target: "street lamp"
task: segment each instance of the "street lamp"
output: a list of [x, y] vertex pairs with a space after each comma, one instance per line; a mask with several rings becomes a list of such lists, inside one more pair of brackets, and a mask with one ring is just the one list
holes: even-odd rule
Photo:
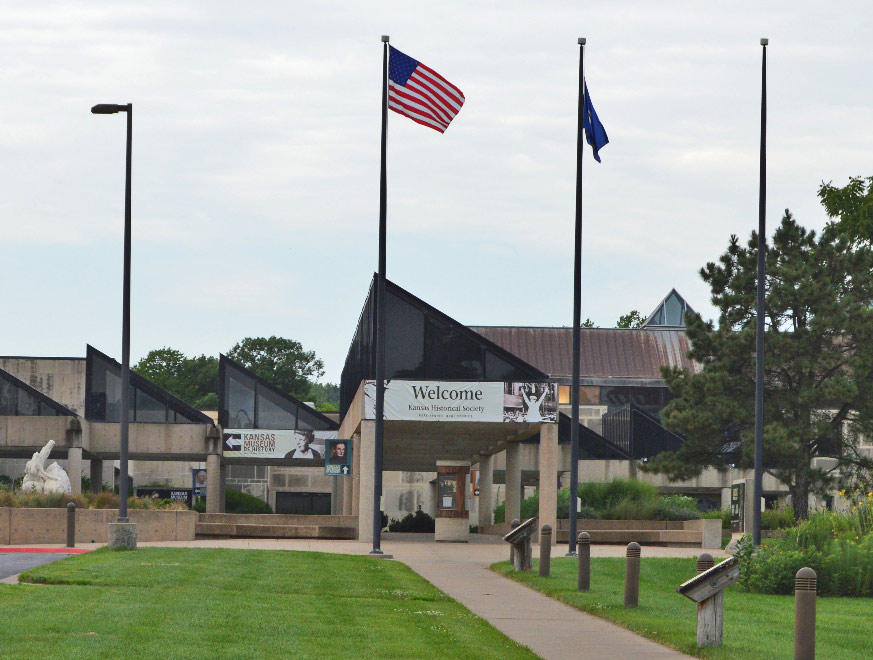
[[114, 114], [120, 112], [127, 112], [126, 171], [125, 198], [125, 220], [124, 241], [122, 350], [121, 387], [120, 450], [119, 512], [117, 522], [128, 523], [128, 439], [129, 435], [130, 325], [131, 220], [131, 162], [132, 140], [132, 104], [123, 105], [115, 104], [96, 104], [91, 109], [92, 114]]

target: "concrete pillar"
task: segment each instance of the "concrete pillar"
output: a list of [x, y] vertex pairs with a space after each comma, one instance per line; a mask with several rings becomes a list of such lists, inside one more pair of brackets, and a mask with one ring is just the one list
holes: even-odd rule
[[518, 442], [508, 442], [506, 450], [506, 463], [505, 478], [506, 482], [505, 515], [505, 520], [510, 521], [514, 519], [521, 519], [521, 503], [523, 491], [521, 479], [521, 444]]
[[490, 455], [480, 455], [479, 460], [479, 486], [478, 509], [478, 525], [481, 533], [483, 526], [492, 524], [493, 502], [493, 457]]
[[218, 511], [222, 513], [226, 513], [226, 500], [227, 478], [227, 472], [228, 468], [225, 464], [221, 463], [219, 465], [219, 479], [220, 493], [218, 505]]
[[82, 462], [82, 447], [70, 447], [68, 451], [67, 466], [67, 470], [71, 485], [71, 494], [76, 495], [81, 494]]
[[353, 471], [352, 494], [352, 508], [351, 515], [358, 516], [360, 508], [359, 496], [360, 494], [360, 471], [361, 461], [360, 457], [361, 447], [361, 433], [359, 432], [353, 435]]
[[359, 448], [354, 459], [358, 464], [358, 542], [373, 543], [373, 521], [375, 461], [375, 420], [362, 420]]
[[[551, 530], [557, 529], [557, 482], [559, 449], [558, 440], [558, 424], [542, 424], [540, 430], [539, 459], [539, 526], [549, 525]], [[550, 538], [553, 545], [557, 540], [557, 534], [552, 534]]]
[[95, 459], [90, 460], [90, 488], [92, 493], [97, 493], [101, 492], [103, 477], [104, 461]]
[[221, 473], [220, 456], [217, 454], [208, 454], [206, 458], [207, 479], [206, 508], [206, 513], [219, 513], [221, 508], [220, 505], [221, 495]]
[[357, 483], [357, 455], [359, 448], [359, 434], [352, 434], [351, 444], [352, 458], [352, 475], [343, 479], [343, 496], [342, 501], [343, 505], [341, 513], [346, 516], [354, 515], [354, 494]]

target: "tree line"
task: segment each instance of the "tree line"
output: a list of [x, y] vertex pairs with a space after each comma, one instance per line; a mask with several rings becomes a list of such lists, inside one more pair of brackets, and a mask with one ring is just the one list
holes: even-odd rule
[[[336, 411], [339, 404], [339, 385], [315, 382], [324, 375], [323, 361], [295, 340], [272, 336], [268, 338], [263, 337], [245, 338], [238, 342], [226, 353], [228, 357], [241, 364], [280, 389], [303, 401], [313, 401], [321, 411]], [[165, 347], [151, 351], [131, 368], [137, 373], [199, 410], [216, 410], [218, 406], [218, 357], [204, 355], [188, 357], [176, 349]]]

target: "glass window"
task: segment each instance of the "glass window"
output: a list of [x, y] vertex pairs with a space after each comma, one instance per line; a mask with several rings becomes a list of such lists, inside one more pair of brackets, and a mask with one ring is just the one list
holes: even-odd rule
[[482, 349], [479, 344], [452, 327], [428, 316], [426, 324], [426, 377], [432, 379], [465, 379], [472, 380], [484, 378]]
[[530, 375], [519, 369], [503, 359], [498, 357], [490, 351], [485, 351], [485, 377], [490, 381], [502, 381], [527, 380]]
[[439, 495], [438, 508], [445, 510], [453, 510], [457, 508], [457, 474], [439, 474], [438, 484], [439, 488]]
[[282, 401], [279, 396], [265, 387], [258, 385], [257, 390], [258, 401], [256, 427], [266, 429], [294, 429], [296, 425], [296, 407], [291, 405], [286, 401]]
[[255, 399], [254, 382], [250, 386], [235, 377], [229, 377], [227, 395], [228, 419], [229, 428], [254, 428], [255, 416]]
[[167, 407], [165, 403], [159, 401], [140, 390], [136, 388], [135, 393], [136, 400], [135, 417], [135, 421], [143, 423], [165, 423], [167, 420]]
[[16, 414], [17, 399], [17, 390], [12, 384], [4, 379], [0, 379], [0, 416], [13, 416]]
[[386, 297], [387, 302], [386, 315], [386, 346], [391, 348], [386, 353], [386, 378], [419, 378], [424, 376], [424, 340], [425, 336], [423, 312], [415, 308], [397, 296], [389, 293]]
[[664, 308], [665, 312], [665, 325], [674, 326], [680, 326], [684, 324], [683, 319], [683, 312], [684, 312], [682, 303], [674, 293], [665, 302]]
[[21, 389], [18, 389], [18, 398], [17, 415], [22, 416], [35, 416], [39, 414], [39, 403], [36, 398], [27, 392]]

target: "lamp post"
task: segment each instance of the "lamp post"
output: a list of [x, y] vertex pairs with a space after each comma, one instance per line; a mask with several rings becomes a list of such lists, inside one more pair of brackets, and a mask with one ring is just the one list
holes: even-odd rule
[[117, 523], [129, 523], [128, 512], [128, 449], [129, 413], [130, 320], [131, 226], [131, 162], [132, 140], [132, 103], [123, 105], [115, 104], [96, 104], [91, 109], [92, 114], [115, 114], [124, 111], [127, 115], [126, 165], [125, 202], [124, 256], [123, 265], [123, 306], [122, 339], [121, 395], [120, 432], [120, 464], [119, 511]]

